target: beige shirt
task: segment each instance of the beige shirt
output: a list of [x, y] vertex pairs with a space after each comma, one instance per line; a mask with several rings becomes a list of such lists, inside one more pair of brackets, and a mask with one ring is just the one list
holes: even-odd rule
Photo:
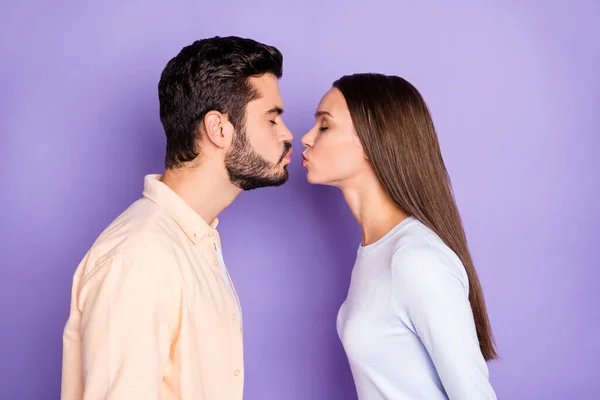
[[151, 400], [157, 399], [212, 400], [242, 399], [244, 378], [242, 332], [236, 312], [237, 293], [234, 302], [222, 277], [217, 252], [222, 248], [216, 228], [218, 219], [210, 226], [182, 199], [160, 180], [158, 174], [145, 177], [143, 197], [134, 203], [103, 232], [82, 260], [74, 275], [70, 314], [64, 330], [63, 343], [62, 400], [96, 399]]

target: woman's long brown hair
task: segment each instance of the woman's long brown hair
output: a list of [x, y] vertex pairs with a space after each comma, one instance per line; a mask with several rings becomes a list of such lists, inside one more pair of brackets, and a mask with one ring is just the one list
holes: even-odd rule
[[457, 255], [465, 267], [469, 282], [469, 298], [481, 351], [486, 361], [497, 358], [493, 335], [488, 317], [483, 293], [468, 246], [462, 222], [456, 205], [450, 180], [441, 152], [437, 136], [431, 116], [425, 101], [415, 87], [403, 78], [378, 74], [355, 74], [342, 77], [332, 85], [343, 93], [348, 106], [356, 132], [373, 167], [384, 188], [398, 206], [408, 214], [415, 217], [435, 232]]

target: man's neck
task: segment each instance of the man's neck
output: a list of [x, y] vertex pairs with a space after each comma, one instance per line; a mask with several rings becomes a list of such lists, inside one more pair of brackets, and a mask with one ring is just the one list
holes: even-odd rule
[[162, 176], [161, 181], [168, 186], [196, 211], [204, 220], [209, 226], [214, 221], [223, 210], [229, 206], [242, 190], [231, 183], [225, 170], [222, 171], [216, 170], [200, 163], [196, 166], [192, 167], [184, 167], [176, 169], [168, 169]]

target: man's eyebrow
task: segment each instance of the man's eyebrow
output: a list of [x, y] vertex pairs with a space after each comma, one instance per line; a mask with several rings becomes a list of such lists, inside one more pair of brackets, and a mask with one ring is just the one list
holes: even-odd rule
[[265, 112], [265, 114], [275, 114], [280, 115], [284, 113], [284, 112], [283, 108], [279, 107], [280, 106], [276, 106]]

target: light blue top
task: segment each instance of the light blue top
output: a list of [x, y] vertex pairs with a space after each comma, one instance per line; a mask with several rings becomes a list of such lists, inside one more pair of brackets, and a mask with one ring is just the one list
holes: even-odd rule
[[415, 218], [410, 217], [399, 224], [378, 241], [368, 246], [359, 246], [348, 295], [338, 314], [337, 329], [350, 363], [359, 399], [380, 400], [497, 399], [490, 382], [487, 365], [480, 350], [468, 296], [468, 279], [463, 264], [453, 251], [442, 242], [438, 236]]
[[242, 327], [242, 318], [241, 313], [238, 302], [234, 293], [228, 274], [222, 254], [215, 242], [214, 244], [218, 258], [220, 268], [220, 272], [223, 280], [226, 285], [232, 299], [233, 303], [235, 307], [237, 319]]

